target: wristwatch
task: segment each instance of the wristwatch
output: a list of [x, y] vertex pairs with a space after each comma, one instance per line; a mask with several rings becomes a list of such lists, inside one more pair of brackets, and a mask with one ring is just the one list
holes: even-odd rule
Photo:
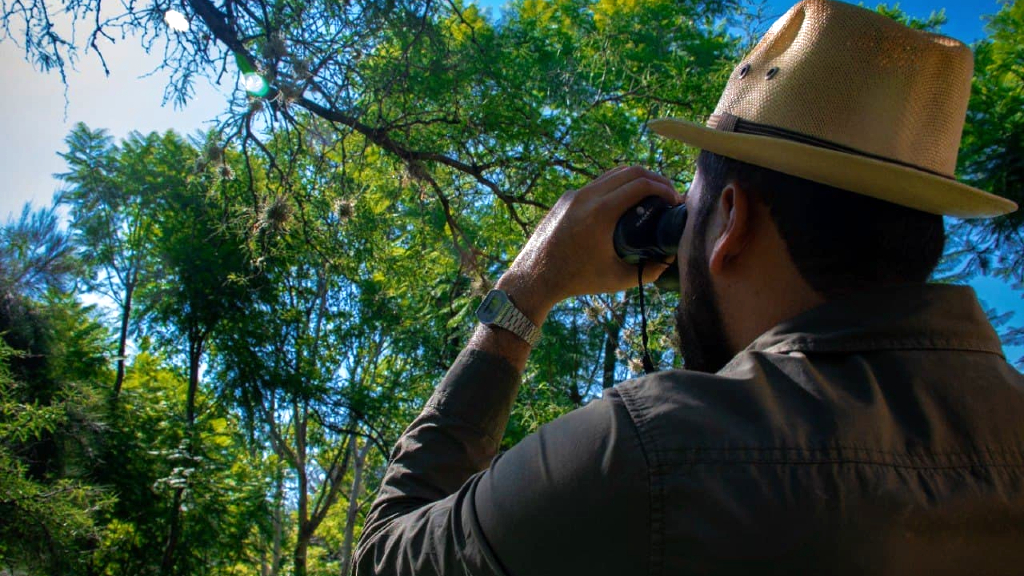
[[479, 321], [489, 326], [495, 326], [509, 331], [528, 343], [531, 347], [535, 346], [541, 336], [541, 330], [530, 321], [511, 301], [506, 293], [501, 290], [494, 289], [488, 293], [476, 311]]

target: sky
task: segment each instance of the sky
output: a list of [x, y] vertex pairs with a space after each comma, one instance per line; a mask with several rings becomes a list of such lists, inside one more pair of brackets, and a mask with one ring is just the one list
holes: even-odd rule
[[[60, 183], [51, 176], [67, 169], [58, 152], [65, 150], [64, 139], [76, 122], [84, 122], [92, 128], [104, 128], [117, 139], [124, 138], [132, 129], [143, 133], [173, 129], [183, 134], [191, 134], [208, 126], [227, 106], [227, 96], [237, 79], [226, 77], [222, 86], [214, 86], [204, 79], [197, 80], [195, 97], [181, 110], [163, 102], [163, 94], [168, 78], [166, 73], [154, 71], [160, 63], [159, 50], [146, 54], [137, 39], [129, 37], [105, 48], [103, 52], [111, 72], [107, 77], [94, 53], [83, 54], [75, 69], [69, 71], [66, 92], [58, 73], [38, 73], [24, 59], [24, 51], [9, 38], [0, 39], [0, 71], [6, 88], [0, 91], [0, 141], [4, 142], [0, 163], [0, 223], [19, 213], [26, 201], [38, 206], [47, 206]], [[923, 18], [944, 7], [949, 21], [942, 32], [969, 43], [984, 36], [983, 16], [999, 11], [998, 0], [904, 0], [899, 6], [910, 15]], [[1013, 324], [1024, 323], [1020, 297], [999, 281], [981, 278], [971, 283], [987, 303], [1000, 309], [1018, 311]], [[791, 4], [788, 0], [768, 0], [772, 15], [782, 15]], [[496, 18], [503, 2], [492, 0], [479, 1]], [[1012, 360], [1024, 355], [1024, 347], [1008, 350]]]

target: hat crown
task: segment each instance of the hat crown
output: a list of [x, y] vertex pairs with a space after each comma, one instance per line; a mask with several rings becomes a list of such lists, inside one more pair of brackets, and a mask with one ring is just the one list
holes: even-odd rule
[[941, 35], [910, 29], [884, 16], [856, 6], [828, 0], [806, 0], [793, 7], [775, 23], [745, 59], [734, 69], [709, 124], [726, 114], [819, 139], [952, 178], [969, 99], [974, 56], [965, 44]]

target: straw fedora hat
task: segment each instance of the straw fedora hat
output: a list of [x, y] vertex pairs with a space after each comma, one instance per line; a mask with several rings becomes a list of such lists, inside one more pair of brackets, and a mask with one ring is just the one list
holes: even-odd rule
[[706, 126], [678, 119], [660, 119], [649, 123], [654, 132], [715, 153], [769, 169], [931, 213], [963, 217], [991, 217], [1015, 211], [1016, 203], [956, 181], [954, 172], [971, 86], [973, 55], [966, 45], [947, 37], [911, 29], [870, 10], [832, 0], [806, 0], [794, 6], [773, 25], [749, 55], [735, 68], [715, 109]]

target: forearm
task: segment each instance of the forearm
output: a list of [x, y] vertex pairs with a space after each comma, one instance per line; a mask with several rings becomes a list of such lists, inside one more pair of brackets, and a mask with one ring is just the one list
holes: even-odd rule
[[[376, 540], [391, 537], [384, 532], [402, 532], [402, 516], [415, 517], [414, 513], [455, 493], [472, 475], [485, 469], [497, 453], [520, 382], [520, 370], [501, 356], [471, 346], [464, 350], [421, 412], [397, 442], [379, 492], [365, 523], [357, 556], [376, 553], [372, 549], [379, 544]], [[503, 346], [500, 335], [493, 341], [485, 335], [483, 339], [485, 346]]]
[[[610, 388], [605, 397], [544, 426], [497, 459], [490, 460], [488, 469], [471, 477], [449, 495], [452, 480], [469, 472], [460, 470], [466, 462], [481, 461], [495, 444], [482, 443], [478, 450], [456, 448], [475, 444], [464, 442], [465, 423], [448, 420], [439, 413], [425, 411], [400, 443], [398, 454], [360, 540], [355, 565], [358, 576], [507, 576], [517, 574], [612, 574], [647, 573], [650, 541], [649, 472], [638, 432], [617, 392]], [[587, 547], [607, 536], [609, 525], [619, 531], [614, 554], [593, 554]], [[435, 451], [440, 444], [449, 447], [437, 461], [424, 462], [414, 456]], [[501, 389], [501, 373], [487, 383]], [[405, 474], [398, 470], [409, 465], [422, 471]], [[483, 351], [468, 350], [460, 362]], [[454, 409], [450, 395], [443, 400]]]

